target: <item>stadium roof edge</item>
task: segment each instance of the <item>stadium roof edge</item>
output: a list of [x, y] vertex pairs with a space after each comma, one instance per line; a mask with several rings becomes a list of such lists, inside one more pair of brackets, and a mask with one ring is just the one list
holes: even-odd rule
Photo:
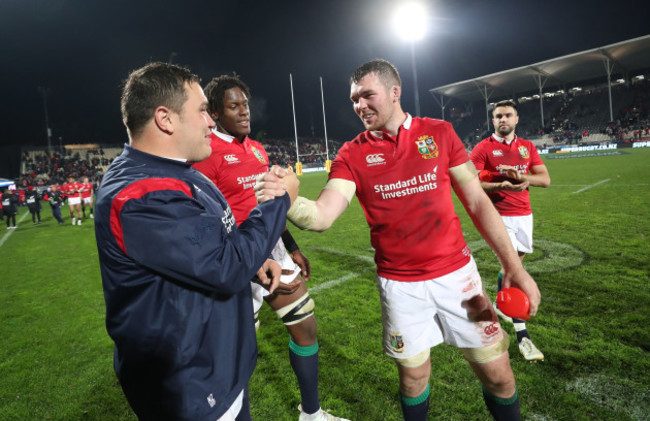
[[504, 98], [511, 97], [515, 94], [543, 90], [544, 86], [559, 86], [571, 83], [602, 77], [607, 78], [609, 72], [617, 73], [621, 72], [625, 73], [650, 67], [650, 35], [644, 36], [555, 58], [458, 82], [430, 89], [429, 92], [438, 100], [439, 95], [471, 102], [490, 99], [496, 97]]

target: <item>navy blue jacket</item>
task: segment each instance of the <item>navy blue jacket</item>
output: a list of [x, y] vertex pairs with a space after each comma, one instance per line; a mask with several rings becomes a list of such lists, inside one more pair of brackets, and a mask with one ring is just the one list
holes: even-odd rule
[[108, 333], [115, 343], [115, 369], [127, 399], [140, 419], [216, 420], [230, 407], [238, 395], [247, 385], [256, 363], [257, 351], [251, 296], [250, 281], [269, 255], [286, 224], [286, 215], [290, 202], [287, 195], [258, 206], [238, 228], [227, 202], [214, 184], [186, 163], [146, 154], [127, 145], [123, 153], [111, 164], [98, 191], [95, 212], [96, 235], [106, 306], [106, 324]]

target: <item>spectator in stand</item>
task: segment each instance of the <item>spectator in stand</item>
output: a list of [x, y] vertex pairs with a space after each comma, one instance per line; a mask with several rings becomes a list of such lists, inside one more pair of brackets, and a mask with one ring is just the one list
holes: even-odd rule
[[2, 195], [1, 201], [2, 203], [2, 209], [3, 213], [6, 218], [6, 223], [7, 229], [17, 229], [16, 218], [18, 199], [16, 195], [7, 187]]
[[39, 191], [34, 188], [34, 186], [28, 186], [26, 193], [26, 201], [28, 209], [31, 214], [32, 220], [34, 225], [42, 224], [40, 212], [41, 210], [41, 197]]

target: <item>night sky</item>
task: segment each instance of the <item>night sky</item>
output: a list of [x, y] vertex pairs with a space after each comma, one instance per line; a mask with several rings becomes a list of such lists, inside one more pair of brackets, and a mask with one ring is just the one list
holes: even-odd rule
[[[253, 136], [262, 131], [272, 138], [294, 138], [289, 73], [293, 74], [299, 136], [324, 136], [319, 76], [323, 78], [328, 137], [345, 141], [363, 129], [350, 104], [348, 77], [365, 60], [382, 57], [396, 64], [403, 78], [403, 108], [413, 113], [413, 85], [410, 46], [395, 35], [388, 21], [397, 1], [371, 0], [287, 1], [188, 1], [6, 0], [0, 0], [0, 51], [2, 84], [0, 102], [2, 129], [0, 145], [47, 145], [43, 96], [39, 88], [47, 89], [47, 107], [53, 143], [124, 143], [127, 139], [119, 111], [120, 86], [130, 71], [150, 61], [169, 61], [189, 67], [207, 83], [213, 76], [236, 71], [252, 89]], [[429, 27], [427, 37], [415, 45], [421, 114], [439, 118], [441, 112], [427, 89], [650, 34], [650, 1], [482, 1], [443, 0], [423, 2], [429, 6]]]

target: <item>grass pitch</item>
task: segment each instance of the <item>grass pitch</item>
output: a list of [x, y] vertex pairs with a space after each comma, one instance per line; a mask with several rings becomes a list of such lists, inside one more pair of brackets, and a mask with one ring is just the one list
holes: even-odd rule
[[[650, 420], [650, 255], [648, 248], [650, 233], [650, 149], [625, 150], [619, 155], [587, 156], [583, 153], [560, 159], [544, 158], [553, 182], [548, 189], [533, 188], [531, 194], [535, 218], [535, 252], [523, 262], [543, 291], [539, 315], [527, 323], [530, 334], [547, 358], [541, 363], [528, 363], [519, 354], [511, 325], [504, 326], [511, 335], [511, 359], [520, 392], [523, 419], [538, 421], [591, 420]], [[112, 371], [112, 343], [104, 328], [104, 306], [92, 220], [81, 226], [57, 225], [45, 203], [43, 225], [33, 226], [26, 208], [20, 209], [18, 230], [8, 231], [0, 224], [0, 420], [135, 420]], [[329, 231], [321, 234], [291, 230], [312, 265], [311, 293], [317, 303], [316, 314], [319, 326], [321, 406], [352, 420], [399, 420], [401, 415], [397, 395], [397, 372], [393, 362], [381, 353], [381, 317], [368, 231], [363, 213], [356, 199]], [[262, 308], [258, 365], [251, 382], [252, 412], [255, 420], [296, 420], [299, 391], [288, 361], [288, 334], [269, 307]], [[482, 402], [479, 384], [458, 351], [442, 344], [432, 350], [431, 405], [430, 420], [491, 420]], [[457, 205], [466, 238], [473, 251], [488, 292], [494, 297], [498, 262], [470, 222], [461, 205]], [[314, 199], [327, 179], [323, 172], [301, 176], [301, 194]]]

